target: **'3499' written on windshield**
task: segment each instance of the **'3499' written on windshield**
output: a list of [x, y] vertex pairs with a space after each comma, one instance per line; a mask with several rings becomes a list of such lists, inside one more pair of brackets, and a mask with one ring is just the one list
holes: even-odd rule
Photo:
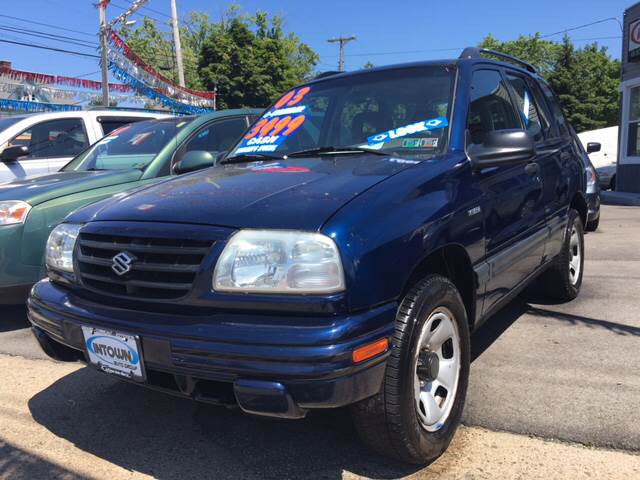
[[273, 152], [280, 146], [285, 139], [296, 131], [307, 119], [303, 112], [307, 109], [305, 105], [299, 105], [312, 88], [308, 86], [300, 88], [292, 90], [279, 99], [273, 106], [253, 127], [247, 134], [240, 145], [236, 150], [235, 154], [259, 152]]

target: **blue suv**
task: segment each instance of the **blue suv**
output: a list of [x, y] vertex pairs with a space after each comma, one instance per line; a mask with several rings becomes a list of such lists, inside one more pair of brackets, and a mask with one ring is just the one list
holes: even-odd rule
[[566, 301], [578, 296], [584, 270], [583, 226], [588, 220], [584, 174], [576, 139], [551, 90], [530, 65], [498, 53], [469, 48], [456, 60], [421, 62], [325, 76], [290, 91], [273, 104], [215, 166], [91, 205], [73, 213], [53, 231], [47, 245], [47, 278], [34, 286], [27, 305], [34, 333], [44, 351], [57, 360], [79, 360], [125, 380], [209, 403], [238, 406], [247, 413], [299, 419], [312, 409], [351, 406], [356, 427], [365, 442], [380, 453], [420, 465], [432, 461], [446, 449], [460, 421], [468, 383], [470, 363], [470, 333], [535, 279], [555, 298]]

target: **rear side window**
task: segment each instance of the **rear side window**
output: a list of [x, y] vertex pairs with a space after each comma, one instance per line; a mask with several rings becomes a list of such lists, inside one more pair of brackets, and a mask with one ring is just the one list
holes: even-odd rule
[[117, 129], [128, 124], [136, 122], [151, 119], [144, 117], [110, 117], [100, 117], [97, 119], [101, 126], [103, 133], [105, 136]]
[[515, 95], [516, 106], [526, 130], [532, 135], [535, 141], [544, 141], [545, 135], [549, 128], [549, 123], [539, 106], [531, 87], [523, 77], [509, 74], [507, 74], [508, 81], [512, 88]]
[[29, 147], [29, 152], [28, 159], [33, 159], [59, 157], [74, 157], [85, 149], [88, 145], [88, 139], [81, 119], [69, 118], [65, 119], [55, 120], [38, 123], [28, 128], [19, 134], [10, 141], [8, 145], [23, 145]]
[[552, 113], [555, 118], [559, 130], [560, 136], [566, 136], [570, 135], [569, 130], [569, 125], [563, 112], [558, 100], [556, 96], [548, 85], [544, 82], [540, 82], [540, 85], [546, 97]]
[[522, 128], [518, 121], [505, 84], [499, 72], [494, 70], [479, 70], [473, 73], [471, 86], [469, 110], [467, 124], [469, 141], [474, 144], [480, 144], [484, 142], [487, 133], [493, 131]]

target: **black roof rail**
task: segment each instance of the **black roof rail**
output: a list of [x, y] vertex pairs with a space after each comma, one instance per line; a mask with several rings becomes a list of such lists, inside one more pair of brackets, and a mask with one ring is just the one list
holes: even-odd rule
[[315, 80], [319, 79], [324, 78], [342, 73], [344, 73], [345, 72], [337, 71], [323, 71], [325, 72], [321, 72], [314, 77], [313, 79]]
[[511, 62], [519, 65], [523, 67], [527, 70], [532, 73], [537, 73], [535, 67], [529, 63], [522, 60], [516, 57], [500, 52], [488, 49], [476, 47], [466, 47], [458, 58], [462, 59], [481, 58], [483, 54], [491, 55]]

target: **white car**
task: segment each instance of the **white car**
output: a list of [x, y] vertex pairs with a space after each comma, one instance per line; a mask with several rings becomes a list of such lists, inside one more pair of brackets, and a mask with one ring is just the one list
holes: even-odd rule
[[120, 110], [88, 110], [86, 111], [58, 112], [18, 115], [0, 118], [0, 183], [23, 177], [44, 174], [57, 171], [83, 150], [113, 130], [123, 125], [141, 120], [169, 116], [161, 113]]

